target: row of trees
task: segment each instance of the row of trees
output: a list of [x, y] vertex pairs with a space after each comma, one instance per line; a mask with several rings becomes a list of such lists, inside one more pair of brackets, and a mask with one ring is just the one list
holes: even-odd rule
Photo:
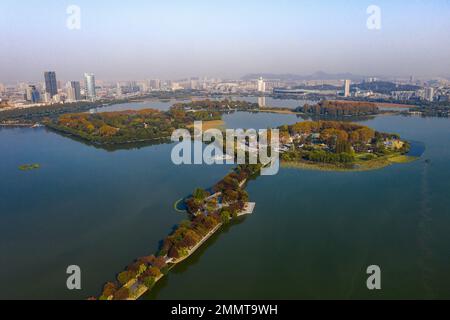
[[379, 109], [374, 103], [366, 102], [337, 101], [332, 101], [324, 100], [315, 105], [306, 104], [302, 107], [297, 108], [296, 111], [317, 116], [340, 117], [349, 116], [360, 116], [373, 115], [379, 113]]
[[347, 141], [351, 143], [368, 143], [376, 136], [376, 131], [368, 127], [346, 122], [330, 121], [306, 121], [304, 122], [300, 122], [290, 126], [284, 126], [280, 127], [281, 133], [285, 132], [292, 136], [295, 135], [301, 135], [320, 134], [321, 138], [325, 141], [332, 139], [343, 141]]
[[183, 221], [174, 232], [164, 240], [159, 255], [163, 256], [167, 256], [170, 258], [177, 259], [188, 255], [190, 249], [200, 242], [204, 237], [220, 223], [220, 216], [214, 212], [207, 215], [200, 215], [196, 216], [190, 221]]
[[309, 152], [305, 154], [305, 156], [308, 160], [313, 162], [330, 163], [339, 163], [348, 164], [354, 162], [355, 158], [353, 154], [344, 152], [342, 153], [335, 153], [327, 152], [323, 150], [315, 150]]
[[152, 255], [139, 258], [125, 269], [126, 270], [118, 274], [117, 278], [117, 282], [107, 282], [104, 286], [100, 300], [105, 300], [111, 297], [115, 300], [127, 300], [130, 296], [130, 289], [124, 286], [132, 280], [135, 279], [151, 289], [155, 283], [157, 278], [158, 278], [169, 270], [164, 257], [156, 257]]
[[[212, 188], [214, 194], [211, 198], [211, 193], [202, 189], [196, 189], [191, 197], [186, 200], [188, 210], [194, 218], [181, 224], [173, 234], [166, 238], [162, 247], [160, 254], [167, 255], [172, 258], [178, 258], [188, 253], [188, 249], [194, 246], [210, 231], [220, 223], [227, 223], [241, 211], [243, 210], [249, 198], [248, 194], [243, 188], [243, 183], [251, 178], [256, 176], [260, 171], [260, 165], [240, 165], [232, 172], [228, 174]], [[218, 205], [221, 201], [221, 206]]]
[[245, 101], [235, 101], [227, 99], [221, 100], [211, 100], [207, 99], [199, 101], [194, 101], [187, 103], [178, 103], [173, 105], [172, 110], [190, 110], [188, 109], [197, 110], [204, 110], [220, 112], [225, 112], [231, 109], [235, 109], [241, 111], [245, 111], [254, 110], [259, 108], [258, 104]]
[[336, 164], [352, 164], [355, 160], [355, 156], [353, 152], [345, 152], [335, 153], [323, 150], [304, 150], [300, 151], [292, 151], [282, 154], [282, 160], [292, 162], [304, 160], [314, 162]]

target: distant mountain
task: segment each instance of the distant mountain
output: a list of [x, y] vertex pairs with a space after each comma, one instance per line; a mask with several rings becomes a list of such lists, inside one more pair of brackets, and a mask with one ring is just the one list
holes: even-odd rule
[[301, 81], [324, 80], [339, 80], [348, 79], [354, 81], [359, 82], [365, 79], [367, 77], [359, 75], [356, 75], [349, 73], [329, 74], [322, 71], [318, 71], [310, 75], [283, 74], [273, 74], [269, 73], [253, 74], [248, 74], [242, 77], [242, 80], [247, 80], [245, 81], [256, 79], [262, 77], [265, 79], [275, 79], [285, 81]]

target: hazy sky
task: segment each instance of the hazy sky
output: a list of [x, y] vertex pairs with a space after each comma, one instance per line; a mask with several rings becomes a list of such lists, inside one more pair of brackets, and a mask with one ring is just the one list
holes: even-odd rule
[[[367, 75], [429, 76], [450, 74], [450, 0], [297, 0], [174, 0], [168, 1], [136, 0], [62, 0], [0, 0], [0, 81], [42, 80], [44, 70], [55, 70], [59, 79], [81, 79], [84, 72], [94, 72], [98, 79], [115, 80], [158, 78], [166, 79], [194, 76], [239, 77], [247, 73], [287, 73], [308, 74], [320, 70], [331, 73], [349, 72]], [[381, 30], [369, 30], [366, 25], [368, 5], [377, 4], [381, 9]], [[68, 6], [73, 4], [81, 7], [81, 30], [69, 30], [66, 26]]]

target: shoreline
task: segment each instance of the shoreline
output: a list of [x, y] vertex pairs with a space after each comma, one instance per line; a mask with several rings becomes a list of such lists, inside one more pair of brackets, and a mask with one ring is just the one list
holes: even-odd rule
[[339, 172], [362, 172], [379, 170], [393, 165], [398, 164], [410, 163], [418, 160], [421, 157], [417, 157], [399, 154], [396, 154], [385, 157], [377, 159], [365, 161], [366, 162], [357, 162], [353, 164], [354, 168], [346, 168], [346, 167], [333, 164], [323, 163], [316, 163], [305, 161], [281, 161], [281, 166], [284, 168], [296, 169], [300, 169], [314, 171]]
[[[168, 271], [169, 271], [176, 266], [181, 263], [182, 263], [188, 259], [210, 239], [214, 235], [224, 226], [224, 223], [219, 223], [202, 238], [196, 245], [189, 249], [188, 254], [175, 260], [171, 259], [167, 259], [166, 262], [168, 266]], [[130, 297], [126, 300], [130, 301], [134, 301], [139, 299], [147, 293], [153, 289], [149, 288], [142, 283], [136, 278], [131, 280], [126, 284], [122, 287], [130, 289]], [[247, 210], [244, 210], [238, 214], [238, 217], [243, 217], [252, 213], [255, 207], [255, 203], [247, 203], [246, 206]], [[163, 278], [169, 274], [163, 274], [156, 278], [153, 287]], [[136, 289], [131, 292], [131, 290], [134, 286]], [[112, 300], [112, 297], [108, 297], [108, 300]]]

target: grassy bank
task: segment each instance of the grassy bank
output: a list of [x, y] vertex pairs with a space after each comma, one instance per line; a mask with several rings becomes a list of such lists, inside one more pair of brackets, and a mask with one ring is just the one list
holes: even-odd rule
[[292, 168], [308, 170], [329, 171], [341, 172], [364, 171], [368, 171], [381, 169], [389, 166], [395, 164], [400, 164], [414, 162], [419, 158], [400, 154], [395, 154], [370, 160], [358, 160], [351, 164], [346, 165], [338, 164], [322, 163], [318, 163], [306, 161], [282, 161], [282, 167], [287, 168]]

